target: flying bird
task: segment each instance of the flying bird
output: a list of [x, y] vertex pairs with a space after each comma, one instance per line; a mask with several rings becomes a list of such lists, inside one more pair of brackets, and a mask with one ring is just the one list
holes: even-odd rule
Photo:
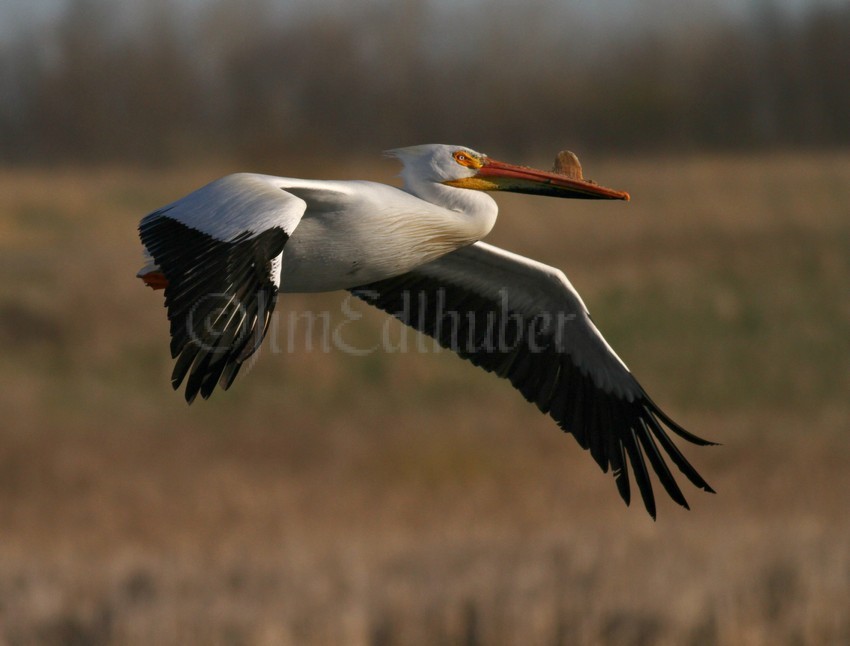
[[665, 455], [697, 488], [714, 492], [672, 441], [667, 430], [696, 445], [713, 444], [684, 430], [652, 401], [594, 325], [580, 297], [562, 271], [482, 242], [496, 222], [498, 207], [488, 193], [498, 190], [565, 198], [628, 200], [630, 195], [584, 179], [577, 158], [570, 153], [561, 153], [552, 172], [497, 161], [468, 147], [432, 144], [387, 151], [402, 163], [403, 188], [367, 181], [309, 180], [243, 173], [225, 176], [142, 218], [139, 230], [148, 263], [137, 275], [150, 287], [164, 290], [171, 335], [172, 385], [177, 390], [185, 380], [185, 399], [208, 398], [217, 386], [229, 389], [244, 362], [260, 347], [280, 292], [315, 292], [347, 290], [435, 340], [468, 361], [507, 380], [588, 450], [604, 472], [612, 470], [620, 496], [628, 505], [631, 497], [629, 465], [647, 511], [655, 518], [656, 507], [646, 459], [671, 499], [688, 509], [688, 505], [665, 459]]

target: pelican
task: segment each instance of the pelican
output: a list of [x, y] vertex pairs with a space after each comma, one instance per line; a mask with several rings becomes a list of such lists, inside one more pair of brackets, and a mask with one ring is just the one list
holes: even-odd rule
[[227, 175], [144, 217], [138, 228], [148, 263], [137, 275], [150, 287], [164, 290], [171, 335], [172, 385], [176, 390], [185, 381], [185, 399], [208, 398], [217, 386], [228, 389], [245, 361], [260, 347], [280, 292], [319, 292], [345, 289], [427, 335], [475, 365], [503, 377], [589, 451], [604, 473], [611, 469], [620, 495], [628, 506], [631, 499], [629, 465], [647, 511], [655, 519], [656, 506], [645, 457], [669, 496], [681, 506], [690, 508], [664, 457], [664, 453], [697, 488], [714, 493], [669, 437], [667, 430], [696, 445], [714, 444], [688, 432], [667, 416], [650, 398], [596, 328], [583, 301], [562, 271], [480, 241], [495, 225], [498, 207], [488, 192], [498, 190], [565, 198], [628, 200], [630, 195], [583, 179], [577, 157], [562, 152], [552, 172], [497, 161], [468, 147], [433, 144], [394, 149], [385, 153], [401, 162], [402, 189], [376, 182], [308, 180], [246, 173]]

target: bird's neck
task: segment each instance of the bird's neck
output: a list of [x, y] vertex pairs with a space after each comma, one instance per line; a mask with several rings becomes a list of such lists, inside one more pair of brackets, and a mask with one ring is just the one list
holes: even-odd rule
[[452, 187], [434, 182], [411, 182], [408, 178], [404, 178], [406, 191], [432, 204], [443, 208], [453, 217], [460, 234], [470, 242], [474, 242], [483, 238], [491, 231], [497, 219], [498, 207], [495, 201], [488, 194], [479, 191]]

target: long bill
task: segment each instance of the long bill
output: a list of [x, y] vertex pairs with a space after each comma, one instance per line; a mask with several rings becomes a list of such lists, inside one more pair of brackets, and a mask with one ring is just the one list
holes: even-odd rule
[[498, 190], [563, 198], [629, 200], [631, 196], [626, 192], [605, 187], [585, 179], [551, 171], [544, 171], [485, 158], [477, 173], [473, 177], [446, 183], [455, 185], [462, 184], [467, 188], [475, 188], [479, 190]]

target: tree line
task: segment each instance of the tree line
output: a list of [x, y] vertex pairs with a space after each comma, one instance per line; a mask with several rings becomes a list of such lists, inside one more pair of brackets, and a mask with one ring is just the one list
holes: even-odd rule
[[747, 18], [722, 16], [672, 28], [628, 27], [585, 29], [555, 0], [477, 2], [452, 10], [428, 0], [375, 0], [355, 6], [340, 2], [323, 11], [280, 11], [259, 0], [208, 4], [191, 14], [179, 14], [166, 2], [155, 3], [129, 20], [121, 20], [107, 0], [71, 0], [65, 13], [50, 27], [9, 39], [0, 46], [0, 160], [6, 163], [104, 162], [128, 160], [159, 163], [218, 156], [256, 159], [314, 152], [367, 152], [427, 141], [457, 142], [507, 152], [549, 151], [565, 145], [614, 152], [681, 149], [832, 148], [850, 145], [850, 4], [819, 2], [798, 14], [766, 4]]

